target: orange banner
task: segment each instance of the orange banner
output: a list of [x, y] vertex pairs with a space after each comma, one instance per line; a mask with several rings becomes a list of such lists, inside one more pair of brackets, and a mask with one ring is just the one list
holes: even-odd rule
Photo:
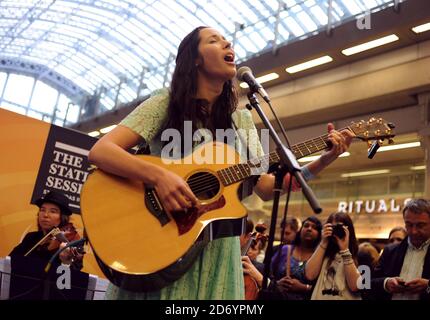
[[[0, 108], [0, 147], [2, 151], [0, 159], [0, 243], [0, 257], [7, 256], [16, 245], [20, 243], [26, 233], [37, 229], [37, 206], [30, 204], [41, 164], [48, 138], [52, 125], [48, 123], [5, 110]], [[85, 250], [84, 267], [82, 271], [105, 278], [103, 274], [99, 268], [89, 246], [85, 246]], [[83, 227], [81, 216], [73, 213], [71, 220], [78, 230], [82, 237]]]

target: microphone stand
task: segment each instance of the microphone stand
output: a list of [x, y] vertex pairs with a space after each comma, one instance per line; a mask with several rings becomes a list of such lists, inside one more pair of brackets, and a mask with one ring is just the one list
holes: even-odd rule
[[322, 210], [315, 196], [303, 177], [301, 172], [301, 168], [292, 152], [284, 146], [279, 136], [264, 113], [255, 94], [255, 88], [250, 87], [250, 90], [247, 95], [250, 104], [247, 104], [247, 108], [251, 110], [253, 108], [256, 110], [262, 121], [276, 145], [277, 152], [280, 158], [280, 162], [274, 172], [275, 178], [275, 185], [273, 191], [273, 203], [268, 244], [264, 261], [264, 271], [262, 288], [267, 289], [267, 280], [270, 272], [270, 268], [276, 224], [279, 206], [279, 200], [282, 190], [283, 181], [285, 174], [290, 173], [290, 175], [295, 177], [312, 209], [316, 213], [320, 213]]

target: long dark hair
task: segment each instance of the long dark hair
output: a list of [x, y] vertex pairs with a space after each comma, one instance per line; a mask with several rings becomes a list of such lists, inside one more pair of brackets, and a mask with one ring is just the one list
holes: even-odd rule
[[[340, 212], [336, 212], [329, 215], [326, 223], [333, 223], [334, 220], [338, 223], [342, 223], [348, 227], [349, 233], [349, 249], [354, 259], [356, 258], [358, 250], [358, 243], [356, 237], [355, 231], [352, 220], [347, 213]], [[334, 259], [335, 255], [340, 250], [334, 238], [332, 237], [329, 242], [325, 255], [329, 257], [330, 259]]]
[[317, 247], [321, 240], [322, 229], [322, 225], [321, 221], [317, 218], [313, 216], [311, 216], [306, 219], [303, 222], [300, 229], [296, 234], [295, 240], [294, 241], [294, 245], [299, 246], [300, 246], [302, 242], [301, 239], [301, 234], [304, 224], [308, 221], [309, 221], [315, 224], [318, 232], [318, 236], [317, 239], [314, 240], [312, 244], [312, 247], [315, 248]]
[[202, 26], [195, 29], [186, 36], [179, 45], [176, 61], [176, 66], [172, 78], [170, 90], [170, 98], [168, 106], [168, 117], [162, 129], [173, 128], [179, 130], [182, 136], [184, 132], [184, 121], [188, 120], [192, 121], [193, 132], [200, 127], [208, 129], [212, 131], [214, 137], [215, 129], [224, 129], [232, 128], [231, 117], [237, 106], [238, 100], [236, 91], [231, 80], [225, 82], [221, 94], [213, 105], [210, 112], [205, 108], [209, 102], [196, 98], [197, 90], [197, 82], [198, 66], [195, 64], [199, 56], [198, 48], [200, 40], [199, 34], [201, 30], [208, 27]]

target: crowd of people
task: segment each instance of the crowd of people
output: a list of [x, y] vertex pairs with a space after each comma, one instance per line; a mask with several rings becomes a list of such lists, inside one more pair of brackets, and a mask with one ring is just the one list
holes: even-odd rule
[[[430, 201], [423, 199], [411, 199], [403, 209], [404, 226], [395, 227], [389, 233], [386, 244], [382, 249], [365, 241], [360, 243], [356, 236], [352, 219], [347, 213], [333, 212], [324, 223], [314, 216], [305, 219], [300, 227], [295, 217], [288, 219], [284, 229], [283, 242], [275, 248], [271, 263], [268, 289], [262, 292], [261, 296], [267, 299], [302, 300], [426, 300], [430, 300], [430, 255], [429, 251], [430, 237]], [[257, 283], [262, 284], [263, 276], [260, 268], [253, 267], [254, 259], [242, 258], [245, 273], [257, 279]]]

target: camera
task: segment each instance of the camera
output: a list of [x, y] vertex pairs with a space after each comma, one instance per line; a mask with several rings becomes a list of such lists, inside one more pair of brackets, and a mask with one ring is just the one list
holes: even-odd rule
[[336, 235], [338, 238], [343, 239], [346, 235], [344, 228], [342, 223], [335, 223], [337, 224], [333, 224], [332, 228], [333, 232], [333, 235]]

